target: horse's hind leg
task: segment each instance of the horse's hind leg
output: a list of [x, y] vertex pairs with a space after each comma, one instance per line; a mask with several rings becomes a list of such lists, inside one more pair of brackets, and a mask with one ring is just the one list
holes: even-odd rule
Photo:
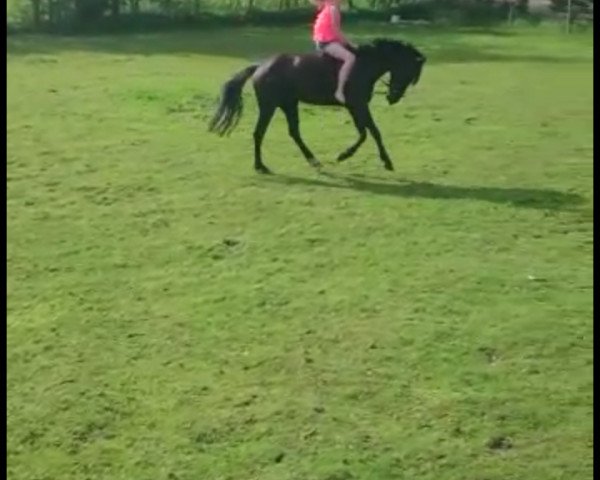
[[300, 135], [299, 125], [298, 102], [290, 102], [281, 106], [282, 109], [286, 117], [288, 125], [288, 130], [289, 134], [301, 151], [308, 163], [312, 166], [316, 168], [321, 166], [320, 162], [316, 159], [314, 155], [306, 145]]
[[259, 116], [255, 128], [253, 136], [254, 138], [254, 167], [257, 172], [267, 174], [271, 173], [269, 169], [264, 164], [262, 160], [261, 147], [264, 136], [275, 111], [275, 107], [269, 104], [261, 103], [259, 100]]

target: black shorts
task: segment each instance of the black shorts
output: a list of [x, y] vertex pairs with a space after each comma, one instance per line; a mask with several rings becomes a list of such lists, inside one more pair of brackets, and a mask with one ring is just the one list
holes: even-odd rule
[[338, 44], [345, 48], [346, 49], [351, 51], [350, 47], [347, 44], [336, 41], [321, 42], [315, 41], [315, 46], [317, 51], [324, 52], [325, 48], [329, 45], [334, 44]]
[[322, 42], [316, 41], [315, 44], [316, 50], [321, 52], [324, 51], [325, 47], [335, 42]]

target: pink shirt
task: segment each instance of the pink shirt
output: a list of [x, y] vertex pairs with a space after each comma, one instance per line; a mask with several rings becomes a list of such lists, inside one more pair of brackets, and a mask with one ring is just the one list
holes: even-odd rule
[[313, 26], [313, 41], [318, 42], [327, 42], [340, 41], [341, 39], [335, 21], [339, 13], [334, 5], [329, 5], [327, 4], [322, 7], [317, 16]]

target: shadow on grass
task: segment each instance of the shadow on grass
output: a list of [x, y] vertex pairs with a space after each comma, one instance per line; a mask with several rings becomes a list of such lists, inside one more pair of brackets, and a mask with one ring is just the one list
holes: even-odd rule
[[417, 198], [451, 200], [472, 200], [511, 205], [515, 207], [557, 211], [580, 205], [585, 202], [585, 197], [575, 193], [569, 193], [548, 189], [537, 189], [525, 188], [445, 185], [426, 182], [375, 179], [360, 175], [346, 175], [321, 172], [320, 178], [312, 178], [283, 175], [273, 175], [265, 177], [266, 181], [291, 186], [303, 186], [336, 189], [351, 190], [377, 195], [391, 196], [405, 198]]
[[[163, 55], [177, 55], [184, 56], [203, 55], [244, 59], [250, 61], [261, 60], [280, 52], [305, 53], [314, 50], [310, 37], [310, 27], [237, 27], [204, 29], [200, 31], [186, 31], [138, 34], [124, 34], [88, 36], [18, 35], [7, 37], [7, 56], [43, 55], [57, 55], [70, 52], [88, 52], [138, 56]], [[404, 39], [412, 42], [427, 55], [429, 64], [491, 62], [516, 62], [570, 64], [588, 61], [588, 55], [553, 55], [535, 54], [519, 46], [513, 38], [507, 45], [503, 37], [510, 38], [515, 36], [514, 32], [497, 29], [459, 29], [449, 30], [423, 27], [407, 28], [401, 31], [386, 25], [359, 25], [351, 34], [357, 43], [365, 43], [378, 36]], [[469, 38], [475, 35], [498, 37], [502, 42], [484, 44]]]

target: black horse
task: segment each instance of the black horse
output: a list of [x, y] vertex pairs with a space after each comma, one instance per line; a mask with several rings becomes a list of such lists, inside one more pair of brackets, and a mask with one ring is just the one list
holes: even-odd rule
[[[264, 135], [276, 109], [281, 108], [287, 119], [290, 135], [302, 152], [309, 164], [318, 168], [320, 164], [301, 138], [299, 127], [298, 102], [316, 105], [340, 105], [334, 96], [338, 70], [340, 65], [338, 61], [322, 53], [311, 53], [302, 55], [280, 54], [262, 63], [251, 65], [238, 73], [224, 84], [218, 110], [210, 122], [209, 130], [222, 136], [231, 132], [238, 122], [242, 112], [242, 90], [247, 80], [252, 77], [259, 108], [259, 116], [254, 132], [255, 159], [253, 168], [260, 173], [271, 173], [262, 161], [261, 146]], [[359, 134], [358, 140], [338, 156], [338, 161], [342, 161], [352, 156], [364, 142], [367, 129], [376, 142], [381, 160], [387, 170], [393, 170], [393, 165], [383, 144], [381, 135], [372, 117], [369, 107], [375, 84], [385, 73], [390, 73], [387, 98], [390, 105], [397, 103], [403, 96], [409, 85], [416, 85], [420, 77], [425, 58], [414, 46], [404, 42], [385, 39], [378, 39], [369, 44], [359, 46], [356, 51], [356, 61], [345, 89], [346, 107], [352, 117]]]

